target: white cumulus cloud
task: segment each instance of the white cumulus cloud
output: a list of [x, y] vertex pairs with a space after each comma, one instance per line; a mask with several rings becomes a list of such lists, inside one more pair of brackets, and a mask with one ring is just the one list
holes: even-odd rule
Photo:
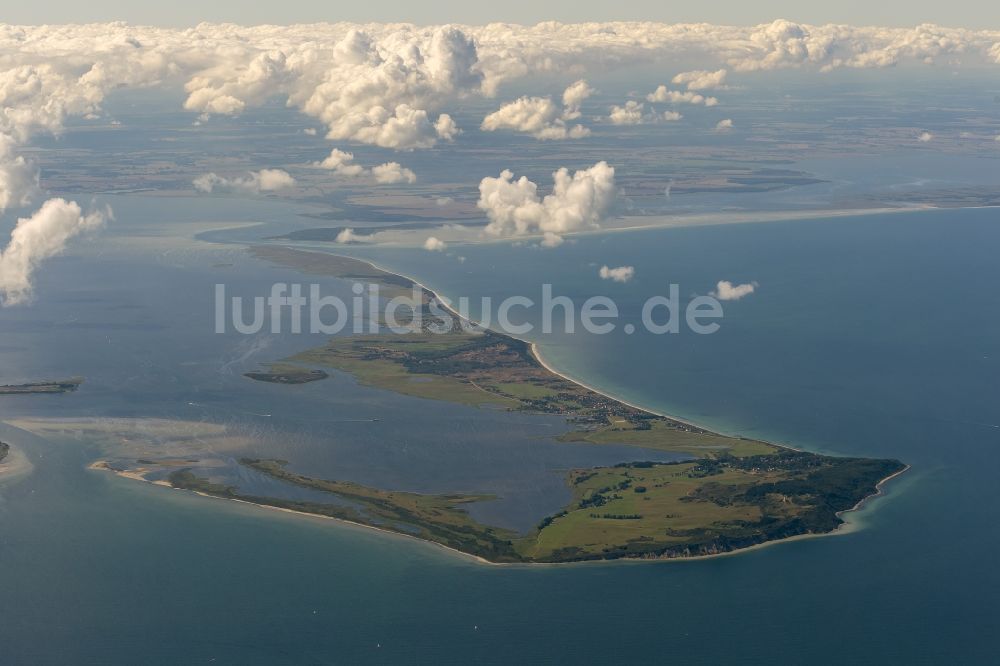
[[720, 132], [726, 132], [734, 128], [734, 123], [732, 119], [724, 119], [715, 124], [715, 131]]
[[725, 68], [714, 71], [698, 70], [680, 73], [672, 79], [672, 83], [676, 85], [685, 85], [687, 89], [692, 91], [701, 90], [718, 89], [724, 87], [728, 72]]
[[622, 106], [612, 106], [608, 118], [612, 124], [621, 125], [634, 125], [641, 124], [647, 119], [644, 114], [644, 104], [633, 100], [629, 100]]
[[477, 206], [486, 213], [489, 221], [485, 232], [495, 236], [514, 236], [542, 233], [552, 246], [562, 234], [598, 226], [607, 217], [616, 194], [615, 175], [614, 168], [602, 161], [589, 168], [577, 171], [571, 175], [568, 169], [563, 168], [553, 173], [554, 186], [550, 195], [539, 197], [537, 185], [523, 176], [515, 181], [512, 171], [505, 170], [496, 178], [489, 177], [482, 179], [479, 187], [480, 197]]
[[703, 95], [692, 91], [681, 91], [671, 90], [663, 85], [659, 85], [652, 93], [648, 94], [646, 98], [648, 102], [661, 103], [703, 105], [709, 107], [715, 106], [719, 103], [717, 98]]
[[0, 213], [11, 207], [28, 205], [38, 190], [38, 170], [22, 156], [15, 154], [16, 141], [11, 137], [0, 133]]
[[423, 246], [425, 250], [434, 251], [442, 251], [447, 248], [447, 244], [439, 239], [432, 236], [427, 238]]
[[355, 232], [353, 228], [345, 228], [336, 235], [335, 242], [342, 244], [348, 244], [367, 241], [371, 239], [371, 235], [362, 235]]
[[335, 148], [323, 161], [313, 162], [313, 166], [331, 171], [340, 176], [351, 178], [366, 176], [370, 177], [378, 184], [412, 183], [416, 182], [416, 175], [411, 169], [404, 167], [397, 162], [389, 162], [375, 166], [369, 169], [355, 162], [353, 153], [340, 150]]
[[449, 100], [481, 89], [484, 77], [477, 67], [478, 57], [474, 40], [456, 27], [447, 26], [418, 30], [408, 27], [335, 25], [331, 26], [304, 26], [286, 31], [273, 29], [199, 26], [207, 33], [221, 32], [213, 64], [198, 71], [188, 80], [185, 108], [201, 113], [233, 115], [277, 95], [286, 98], [289, 104], [326, 124], [329, 140], [348, 140], [403, 150], [432, 147], [439, 139], [451, 140], [459, 131], [448, 114], [433, 115], [433, 111]]
[[355, 177], [360, 176], [366, 173], [366, 169], [361, 165], [354, 163], [354, 154], [334, 148], [331, 152], [329, 156], [318, 162], [312, 163], [316, 167], [329, 170], [339, 175], [347, 177]]
[[[100, 115], [107, 92], [122, 87], [148, 87], [181, 81], [187, 89], [186, 109], [198, 114], [235, 114], [277, 98], [324, 124], [331, 140], [357, 141], [406, 150], [430, 145], [456, 132], [445, 107], [468, 95], [489, 95], [529, 76], [571, 71], [596, 73], [648, 63], [701, 62], [706, 67], [674, 77], [693, 95], [723, 83], [726, 72], [798, 68], [821, 72], [841, 68], [880, 68], [906, 63], [948, 62], [953, 66], [1000, 65], [1000, 34], [995, 30], [952, 28], [924, 24], [908, 28], [807, 24], [780, 20], [753, 26], [652, 23], [541, 23], [531, 26], [497, 23], [480, 26], [429, 26], [344, 23], [246, 26], [204, 23], [184, 30], [118, 24], [6, 26], [0, 31], [0, 131], [20, 139], [38, 130], [59, 131], [66, 116]], [[570, 116], [585, 86], [573, 84], [562, 97]], [[664, 96], [694, 103], [695, 97], [676, 97], [664, 89]]]
[[611, 280], [615, 282], [624, 283], [628, 282], [634, 277], [635, 271], [634, 266], [623, 266], [611, 268], [605, 264], [599, 270], [599, 278], [606, 280]]
[[563, 116], [564, 120], [572, 120], [577, 118], [581, 115], [580, 108], [583, 102], [592, 95], [594, 91], [585, 80], [580, 79], [569, 86], [563, 92], [562, 99], [564, 107]]
[[372, 175], [377, 183], [384, 184], [392, 184], [405, 182], [411, 184], [417, 181], [415, 173], [411, 170], [402, 166], [396, 162], [389, 162], [384, 164], [373, 167], [371, 171]]
[[758, 284], [754, 282], [735, 285], [728, 281], [722, 280], [717, 283], [716, 290], [709, 293], [714, 297], [723, 301], [739, 300], [750, 294], [754, 293]]
[[[498, 23], [467, 27], [345, 23], [247, 26], [203, 23], [187, 30], [137, 26], [120, 23], [79, 25], [6, 26], [0, 30], [0, 132], [21, 140], [38, 131], [59, 132], [67, 116], [98, 116], [107, 93], [121, 87], [150, 87], [183, 82], [188, 94], [183, 106], [196, 114], [235, 114], [277, 98], [324, 124], [329, 139], [367, 143], [403, 150], [427, 147], [458, 132], [445, 107], [469, 95], [488, 95], [527, 77], [569, 71], [600, 72], [648, 63], [703, 62], [707, 68], [677, 75], [684, 92], [663, 90], [660, 102], [709, 104], [712, 98], [698, 96], [696, 89], [708, 90], [724, 81], [724, 72], [801, 68], [819, 72], [842, 68], [880, 68], [906, 63], [948, 62], [953, 66], [1000, 65], [1000, 32], [923, 24], [912, 28], [806, 24], [778, 20], [755, 26], [652, 23], [541, 23], [531, 26]], [[589, 87], [577, 82], [563, 93], [565, 121], [573, 118]]]
[[290, 188], [295, 185], [296, 180], [285, 171], [278, 169], [263, 169], [259, 171], [252, 171], [247, 176], [230, 178], [219, 176], [213, 172], [205, 174], [194, 179], [193, 184], [197, 191], [205, 193], [212, 193], [217, 191], [249, 193], [254, 194], [277, 191]]
[[547, 248], [553, 248], [558, 247], [564, 243], [565, 241], [563, 237], [547, 230], [543, 235], [540, 245]]
[[525, 96], [502, 106], [496, 111], [486, 116], [481, 125], [482, 131], [510, 130], [531, 135], [539, 140], [561, 140], [571, 138], [580, 138], [589, 135], [589, 129], [579, 124], [571, 125], [567, 122], [580, 117], [580, 104], [594, 92], [585, 81], [581, 80], [569, 86], [562, 95], [562, 108], [550, 97], [531, 97]]
[[661, 114], [652, 109], [648, 110], [644, 103], [633, 100], [627, 100], [623, 106], [615, 105], [610, 108], [608, 119], [614, 125], [637, 125], [665, 121], [670, 122], [677, 121], [683, 118], [682, 114], [676, 111], [668, 110]]
[[39, 265], [45, 260], [63, 252], [69, 240], [82, 233], [94, 230], [103, 225], [110, 215], [110, 210], [92, 212], [85, 215], [77, 203], [58, 198], [47, 200], [31, 217], [19, 219], [11, 235], [9, 244], [0, 253], [0, 305], [7, 306], [23, 304], [32, 298], [32, 278]]
[[[104, 98], [113, 90], [186, 87], [185, 108], [197, 115], [236, 114], [277, 99], [324, 125], [327, 138], [406, 150], [425, 148], [455, 137], [459, 131], [448, 110], [466, 96], [489, 96], [534, 76], [555, 76], [570, 70], [588, 75], [652, 64], [666, 67], [678, 62], [698, 62], [703, 69], [675, 76], [683, 91], [657, 88], [647, 102], [710, 105], [716, 99], [699, 93], [724, 84], [723, 72], [747, 72], [793, 68], [816, 73], [848, 68], [884, 68], [904, 64], [922, 66], [937, 62], [956, 68], [1000, 66], [1000, 31], [988, 29], [952, 28], [926, 24], [909, 27], [815, 25], [779, 20], [754, 26], [639, 22], [619, 23], [540, 23], [530, 26], [502, 23], [464, 27], [337, 23], [247, 26], [205, 23], [181, 29], [129, 25], [123, 22], [77, 25], [0, 26], [0, 137], [0, 205], [11, 207], [27, 204], [37, 174], [16, 150], [38, 133], [58, 134], [69, 117], [104, 117]], [[530, 118], [537, 103], [521, 111], [539, 138], [566, 138], [585, 135], [588, 130], [574, 121], [590, 87], [577, 82], [565, 90], [554, 113], [541, 107], [541, 125]]]

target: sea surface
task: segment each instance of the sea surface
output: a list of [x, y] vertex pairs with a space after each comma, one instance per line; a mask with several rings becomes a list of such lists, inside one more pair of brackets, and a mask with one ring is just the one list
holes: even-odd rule
[[[849, 521], [854, 529], [837, 536], [794, 541], [714, 559], [658, 563], [595, 563], [561, 566], [489, 566], [412, 539], [151, 486], [85, 468], [109, 449], [83, 437], [43, 438], [0, 425], [0, 438], [17, 446], [31, 465], [0, 480], [0, 664], [116, 664], [603, 663], [899, 664], [993, 663], [994, 637], [1000, 628], [996, 472], [1000, 465], [1000, 269], [1000, 210], [966, 209], [588, 235], [551, 250], [504, 243], [449, 248], [446, 254], [399, 248], [346, 250], [420, 280], [449, 298], [520, 295], [539, 298], [542, 282], [577, 302], [599, 293], [616, 299], [623, 322], [638, 322], [643, 301], [677, 283], [683, 300], [711, 291], [719, 279], [759, 284], [753, 295], [728, 303], [715, 335], [528, 334], [557, 369], [626, 400], [723, 430], [829, 453], [900, 458], [913, 468]], [[88, 380], [76, 395], [15, 397], [0, 403], [0, 419], [108, 417], [221, 423], [253, 434], [254, 452], [287, 458], [298, 468], [383, 486], [425, 491], [491, 491], [503, 498], [482, 515], [520, 526], [561, 503], [561, 471], [574, 465], [603, 464], [644, 452], [554, 444], [537, 432], [559, 432], [559, 420], [462, 408], [360, 387], [343, 375], [299, 388], [249, 382], [241, 373], [320, 341], [309, 336], [262, 335], [247, 339], [213, 333], [213, 285], [226, 282], [237, 294], [261, 294], [276, 280], [316, 281], [251, 259], [239, 245], [191, 241], [195, 233], [255, 221], [282, 228], [313, 226], [292, 206], [212, 200], [109, 197], [120, 221], [99, 239], [45, 265], [32, 308], [0, 310], [0, 383], [80, 374]], [[625, 285], [599, 280], [599, 266], [634, 265], [637, 277]], [[267, 226], [228, 235], [229, 239], [271, 236]]]

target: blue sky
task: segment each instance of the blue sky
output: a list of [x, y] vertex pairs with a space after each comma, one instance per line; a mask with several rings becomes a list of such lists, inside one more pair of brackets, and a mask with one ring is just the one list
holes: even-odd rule
[[140, 3], [133, 0], [97, 0], [85, 3], [66, 0], [55, 0], [45, 3], [8, 3], [0, 15], [0, 22], [32, 24], [122, 20], [134, 23], [170, 26], [192, 25], [202, 21], [226, 21], [246, 24], [330, 21], [404, 21], [420, 23], [458, 22], [475, 24], [496, 21], [531, 23], [543, 20], [557, 20], [566, 22], [620, 20], [650, 20], [672, 22], [702, 22], [742, 25], [766, 22], [778, 17], [808, 23], [845, 23], [860, 25], [910, 26], [926, 22], [955, 27], [1000, 28], [1000, 3], [989, 3], [982, 0], [952, 0], [946, 3], [928, 0], [891, 0], [880, 2], [868, 0], [844, 0], [804, 3], [799, 0], [775, 0], [696, 2], [673, 2], [661, 0], [637, 0], [615, 3], [574, 0], [506, 0], [501, 3], [470, 2], [466, 0], [367, 0], [363, 2], [334, 2], [315, 0], [289, 0], [279, 3], [249, 3], [232, 0], [175, 0], [165, 3]]

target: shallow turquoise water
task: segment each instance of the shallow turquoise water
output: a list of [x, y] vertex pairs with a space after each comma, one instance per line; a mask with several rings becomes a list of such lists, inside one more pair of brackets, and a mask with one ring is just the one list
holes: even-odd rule
[[[637, 232], [583, 238], [549, 253], [504, 245], [461, 248], [464, 265], [427, 252], [383, 250], [370, 256], [451, 296], [537, 292], [541, 280], [570, 295], [612, 294], [632, 317], [643, 298], [676, 281], [684, 294], [705, 292], [719, 279], [760, 282], [757, 294], [727, 306], [723, 328], [716, 336], [584, 336], [540, 338], [547, 358], [570, 373], [635, 401], [731, 431], [839, 453], [898, 457], [914, 466], [884, 497], [854, 519], [865, 528], [842, 536], [793, 542], [725, 558], [693, 562], [592, 564], [561, 567], [485, 567], [416, 541], [159, 489], [83, 469], [93, 450], [8, 432], [2, 435], [22, 447], [36, 467], [31, 475], [0, 485], [0, 621], [5, 630], [0, 662], [18, 664], [235, 664], [603, 662], [631, 660], [690, 663], [992, 663], [992, 639], [998, 626], [995, 518], [1000, 505], [994, 491], [1000, 441], [997, 362], [1000, 356], [1000, 303], [996, 289], [1000, 214], [990, 209]], [[595, 277], [600, 264], [634, 264], [638, 277], [627, 286], [608, 285]]]

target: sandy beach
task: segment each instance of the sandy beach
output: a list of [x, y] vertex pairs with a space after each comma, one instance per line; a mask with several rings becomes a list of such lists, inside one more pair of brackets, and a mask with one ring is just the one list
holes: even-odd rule
[[282, 513], [317, 519], [332, 521], [342, 525], [371, 530], [384, 534], [416, 541], [436, 547], [482, 564], [501, 566], [505, 563], [491, 562], [481, 557], [452, 548], [443, 544], [400, 532], [389, 530], [375, 526], [325, 515], [312, 513], [249, 501], [244, 499], [223, 497], [193, 490], [186, 490], [174, 488], [167, 480], [150, 480], [145, 476], [150, 470], [140, 468], [133, 470], [122, 470], [114, 469], [107, 461], [99, 460], [88, 465], [87, 469], [110, 472], [117, 476], [158, 486], [189, 493], [206, 498], [239, 503]]
[[10, 448], [6, 456], [0, 464], [0, 481], [15, 478], [29, 473], [33, 468], [32, 464], [21, 450], [10, 444]]
[[[647, 407], [628, 402], [614, 395], [596, 388], [576, 378], [571, 377], [556, 369], [543, 358], [538, 344], [501, 331], [501, 334], [528, 345], [531, 353], [535, 360], [548, 372], [568, 382], [582, 387], [592, 392], [615, 401], [632, 408], [715, 434], [730, 436], [740, 436], [736, 434], [720, 432], [686, 419], [657, 411]], [[394, 272], [366, 259], [331, 253], [326, 253], [333, 256], [360, 261], [381, 272], [408, 280], [421, 289], [427, 292], [440, 302], [446, 310], [459, 320], [469, 322], [469, 320], [453, 308], [449, 300], [441, 296], [438, 292], [412, 277], [404, 274]], [[790, 450], [800, 450], [790, 446], [768, 442], [773, 446]]]
[[[898, 214], [935, 209], [936, 206], [922, 204], [904, 207], [880, 207], [771, 211], [751, 211], [727, 213], [694, 213], [670, 215], [622, 216], [606, 221], [600, 228], [575, 230], [564, 234], [565, 238], [583, 237], [604, 234], [655, 230], [661, 229], [793, 221], [804, 221], [827, 218], [860, 217], [885, 214]], [[482, 227], [454, 225], [443, 220], [439, 226], [428, 225], [414, 230], [403, 229], [387, 231], [381, 230], [377, 227], [359, 227], [356, 231], [366, 231], [378, 236], [377, 245], [392, 247], [421, 247], [430, 231], [445, 242], [467, 245], [486, 245], [514, 242], [537, 242], [543, 239], [542, 234], [529, 234], [515, 237], [490, 237], [481, 232]], [[373, 244], [377, 241], [362, 241], [361, 244]]]

